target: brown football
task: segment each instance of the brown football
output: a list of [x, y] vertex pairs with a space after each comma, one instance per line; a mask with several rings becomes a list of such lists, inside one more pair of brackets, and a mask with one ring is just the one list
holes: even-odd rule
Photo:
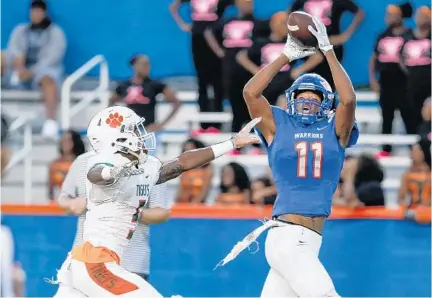
[[310, 25], [315, 28], [312, 17], [310, 14], [300, 11], [295, 11], [290, 14], [288, 20], [288, 31], [291, 37], [302, 45], [312, 47], [317, 47], [317, 40], [309, 30], [308, 27]]

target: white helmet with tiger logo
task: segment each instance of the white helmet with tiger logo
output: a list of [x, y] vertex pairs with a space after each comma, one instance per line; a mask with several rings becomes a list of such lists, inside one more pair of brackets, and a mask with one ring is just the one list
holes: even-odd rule
[[88, 126], [87, 135], [93, 148], [97, 153], [103, 151], [107, 150], [115, 152], [118, 151], [128, 154], [132, 154], [140, 158], [144, 156], [137, 156], [138, 152], [145, 154], [149, 151], [156, 149], [155, 133], [147, 133], [144, 126], [145, 119], [139, 116], [132, 110], [128, 108], [120, 106], [114, 106], [105, 109], [95, 115]]

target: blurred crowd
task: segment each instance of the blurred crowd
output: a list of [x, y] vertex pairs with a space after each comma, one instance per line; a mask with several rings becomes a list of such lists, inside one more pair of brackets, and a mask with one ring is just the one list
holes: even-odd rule
[[[216, 177], [212, 163], [187, 172], [180, 176], [178, 187], [173, 201], [180, 203], [230, 205], [252, 204], [257, 206], [272, 205], [276, 199], [277, 193], [271, 173], [269, 168], [265, 175], [253, 179], [245, 166], [235, 162], [230, 162], [224, 166], [219, 173], [220, 177]], [[334, 195], [333, 205], [354, 208], [366, 206], [385, 206], [385, 192], [382, 185], [384, 178], [384, 171], [377, 159], [370, 155], [362, 154], [358, 156], [346, 156], [338, 187]], [[420, 205], [425, 206], [431, 206], [431, 191], [430, 187], [431, 173], [431, 142], [426, 139], [421, 139], [411, 147], [410, 157], [411, 165], [402, 175], [398, 195], [398, 205], [408, 208], [415, 208]], [[83, 140], [77, 132], [70, 130], [63, 135], [59, 143], [59, 157], [50, 164], [49, 171], [49, 189], [50, 199], [54, 201], [59, 195], [62, 184], [72, 162], [85, 151]], [[197, 149], [207, 146], [198, 139], [190, 138], [182, 146], [182, 151]], [[210, 196], [213, 181], [219, 181], [216, 196]]]
[[[191, 0], [175, 0], [168, 8], [180, 29], [191, 34], [191, 49], [197, 76], [198, 102], [201, 112], [223, 112], [223, 100], [228, 98], [233, 115], [231, 131], [238, 131], [250, 118], [242, 97], [243, 86], [256, 73], [279, 55], [286, 39], [288, 15], [291, 11], [302, 10], [320, 17], [325, 25], [339, 60], [344, 61], [344, 45], [353, 35], [362, 22], [366, 13], [352, 0], [294, 0], [286, 10], [274, 13], [268, 21], [254, 17], [254, 0], [195, 1]], [[384, 17], [387, 28], [377, 36], [369, 66], [370, 87], [379, 94], [379, 102], [382, 113], [382, 134], [391, 134], [395, 112], [399, 109], [407, 134], [420, 134], [422, 140], [411, 148], [412, 165], [402, 179], [399, 199], [402, 205], [409, 192], [412, 198], [411, 203], [423, 202], [423, 197], [430, 192], [430, 183], [417, 191], [410, 181], [426, 181], [430, 174], [430, 151], [426, 150], [431, 134], [431, 51], [431, 9], [425, 6], [414, 8], [409, 2], [398, 5], [388, 5]], [[30, 23], [18, 24], [11, 34], [7, 48], [2, 53], [2, 87], [17, 89], [40, 89], [45, 108], [45, 121], [42, 131], [43, 136], [56, 138], [59, 126], [55, 120], [60, 86], [63, 75], [63, 59], [67, 45], [67, 39], [61, 28], [49, 16], [47, 3], [43, 0], [33, 0], [30, 5]], [[131, 77], [118, 83], [110, 98], [109, 105], [124, 104], [146, 119], [146, 127], [149, 132], [159, 132], [178, 113], [181, 103], [170, 86], [150, 77], [151, 60], [144, 54], [134, 54], [128, 62], [134, 73]], [[366, 156], [348, 157], [335, 198], [335, 205], [384, 205], [382, 186], [383, 171], [373, 157]], [[276, 191], [270, 174], [253, 180], [242, 165], [230, 162], [221, 172], [219, 194], [214, 202], [218, 204], [271, 204], [275, 201]], [[300, 75], [307, 72], [316, 72], [325, 78], [334, 86], [328, 65], [320, 52], [300, 62], [285, 66], [264, 92], [269, 103], [285, 107], [284, 90]], [[49, 195], [51, 199], [55, 198], [70, 165], [76, 157], [85, 152], [84, 142], [76, 131], [65, 132], [60, 142], [59, 157], [52, 162], [49, 168]], [[175, 201], [182, 202], [201, 203], [206, 202], [213, 177], [212, 164], [185, 174], [181, 178]], [[171, 105], [171, 110], [164, 119], [156, 119], [157, 97], [160, 93]], [[221, 129], [221, 123], [202, 123], [198, 130], [190, 133], [195, 137], [202, 133], [218, 133]], [[190, 6], [190, 24], [183, 19], [178, 10], [187, 2]], [[197, 139], [191, 138], [183, 144], [183, 150], [205, 146]], [[345, 12], [353, 15], [351, 23], [343, 30], [339, 24]], [[375, 158], [390, 156], [392, 149], [390, 145], [384, 145]], [[236, 7], [236, 14], [229, 17], [223, 15], [230, 6]], [[405, 20], [414, 16], [415, 28], [405, 26]], [[252, 153], [263, 153], [259, 146], [248, 151]], [[1, 158], [8, 159], [6, 151]]]
[[[223, 112], [225, 99], [229, 101], [233, 117], [230, 131], [238, 131], [250, 118], [243, 100], [243, 87], [250, 78], [279, 55], [285, 43], [287, 32], [287, 20], [290, 12], [301, 10], [320, 17], [325, 25], [339, 61], [343, 61], [345, 52], [344, 44], [353, 36], [367, 14], [352, 0], [294, 0], [286, 10], [274, 13], [268, 21], [254, 17], [254, 0], [175, 0], [168, 8], [180, 29], [191, 34], [191, 52], [197, 76], [198, 100], [200, 112]], [[382, 118], [381, 134], [391, 134], [396, 110], [399, 110], [407, 134], [419, 134], [422, 138], [410, 148], [411, 163], [402, 176], [398, 193], [398, 204], [412, 211], [419, 206], [431, 206], [431, 190], [431, 11], [429, 7], [413, 7], [408, 3], [397, 5], [389, 5], [384, 16], [387, 28], [377, 36], [370, 36], [376, 39], [368, 67], [370, 88], [378, 94]], [[64, 77], [63, 60], [67, 47], [67, 37], [60, 26], [49, 16], [47, 3], [43, 0], [32, 0], [29, 9], [30, 23], [16, 25], [10, 37], [8, 44], [1, 52], [1, 83], [3, 89], [39, 90], [44, 107], [45, 121], [42, 128], [42, 136], [57, 140], [59, 128], [56, 113], [59, 101], [59, 90]], [[184, 174], [180, 178], [174, 201], [181, 203], [229, 205], [273, 205], [278, 194], [270, 173], [253, 179], [245, 166], [235, 162], [224, 165], [217, 178], [212, 163]], [[132, 55], [128, 62], [133, 71], [132, 77], [118, 83], [110, 97], [109, 105], [124, 104], [146, 119], [146, 129], [150, 132], [161, 131], [179, 111], [181, 103], [170, 86], [150, 77], [151, 62], [148, 56], [143, 53]], [[346, 157], [338, 187], [334, 195], [333, 205], [351, 208], [370, 206], [383, 206], [385, 202], [383, 189], [384, 171], [377, 159], [392, 155], [392, 146], [385, 144], [376, 156], [364, 155]], [[334, 87], [328, 65], [320, 52], [301, 61], [286, 65], [263, 93], [270, 103], [286, 108], [285, 91], [296, 78], [305, 73], [314, 72], [324, 77]], [[55, 201], [59, 196], [65, 178], [73, 162], [86, 152], [85, 142], [77, 131], [70, 130], [62, 134], [58, 147], [58, 156], [50, 163], [48, 192], [50, 200]], [[10, 295], [23, 296], [24, 273], [17, 264], [13, 265], [14, 238], [2, 224], [2, 260], [10, 260], [13, 271], [1, 270], [3, 274], [9, 272], [14, 280], [14, 289], [2, 287]], [[201, 123], [199, 130], [191, 132], [191, 137], [184, 142], [179, 152], [207, 146], [196, 137], [203, 133], [219, 133], [223, 125], [216, 121], [212, 123]], [[10, 155], [10, 149], [6, 141], [9, 121], [2, 113], [1, 122], [1, 173], [6, 168]], [[158, 94], [171, 104], [171, 110], [164, 119], [157, 119], [156, 112]], [[74, 199], [61, 206], [73, 214], [82, 214], [85, 210], [85, 200]], [[190, 24], [179, 13], [180, 6], [190, 5]], [[343, 29], [340, 24], [342, 16], [346, 13], [353, 15], [351, 23]], [[236, 14], [230, 17], [223, 16], [230, 6], [237, 7]], [[216, 195], [211, 198], [212, 181], [219, 181]], [[250, 153], [262, 154], [261, 148], [257, 147], [236, 154]], [[404, 23], [413, 16], [415, 25], [412, 29]]]
[[[201, 112], [221, 112], [224, 108], [223, 103], [225, 99], [229, 101], [233, 115], [231, 131], [238, 131], [250, 118], [243, 100], [242, 91], [246, 82], [264, 66], [277, 57], [284, 45], [287, 33], [287, 19], [291, 11], [302, 10], [320, 17], [325, 25], [339, 60], [343, 62], [345, 50], [344, 45], [353, 35], [364, 19], [366, 13], [352, 0], [294, 0], [286, 11], [275, 12], [269, 20], [258, 19], [254, 14], [254, 1], [245, 0], [194, 1], [186, 0], [174, 0], [169, 8], [173, 18], [182, 30], [191, 33], [191, 52], [197, 76], [198, 104]], [[425, 6], [414, 8], [408, 2], [400, 5], [389, 5], [384, 16], [387, 28], [377, 36], [369, 66], [370, 87], [379, 94], [379, 102], [382, 113], [382, 134], [391, 134], [395, 111], [399, 110], [408, 134], [420, 133], [430, 138], [430, 120], [421, 113], [425, 101], [431, 94], [430, 34], [431, 10]], [[57, 138], [59, 128], [55, 118], [59, 97], [59, 88], [64, 77], [63, 60], [67, 47], [67, 38], [60, 27], [49, 16], [47, 3], [43, 0], [32, 0], [30, 7], [30, 23], [17, 25], [10, 36], [8, 45], [2, 52], [1, 59], [2, 87], [14, 89], [40, 89], [45, 109], [45, 121], [41, 133], [48, 138]], [[110, 99], [110, 104], [125, 104], [146, 119], [148, 131], [160, 131], [179, 110], [180, 102], [171, 88], [162, 82], [152, 79], [150, 75], [151, 60], [144, 54], [135, 54], [128, 62], [135, 72], [131, 78], [118, 83]], [[285, 107], [284, 92], [296, 78], [304, 73], [313, 72], [320, 74], [334, 87], [329, 68], [320, 52], [303, 60], [286, 66], [271, 83], [264, 94], [270, 103]], [[156, 97], [160, 94], [172, 104], [172, 110], [165, 119], [156, 119]], [[213, 133], [221, 131], [221, 123], [202, 123], [197, 133]], [[179, 15], [179, 8], [187, 2], [190, 6], [190, 24]], [[341, 28], [341, 18], [346, 13], [354, 15], [351, 22], [345, 29]], [[392, 150], [391, 145], [384, 145], [378, 157], [389, 156]], [[230, 6], [238, 8], [235, 15], [226, 18], [224, 14]], [[405, 20], [414, 17], [415, 28], [406, 27]], [[250, 152], [263, 153], [257, 148]]]
[[[391, 134], [395, 112], [399, 109], [407, 134], [418, 134], [430, 140], [430, 111], [431, 77], [431, 12], [430, 8], [424, 6], [417, 9], [415, 16], [415, 28], [410, 28], [405, 25], [405, 20], [412, 17], [413, 9], [409, 2], [399, 5], [388, 5], [385, 17], [387, 27], [376, 39], [374, 50], [369, 62], [369, 76], [371, 88], [379, 94], [379, 101], [382, 113], [382, 134]], [[391, 145], [384, 145], [378, 156], [382, 157], [389, 156], [392, 150]]]

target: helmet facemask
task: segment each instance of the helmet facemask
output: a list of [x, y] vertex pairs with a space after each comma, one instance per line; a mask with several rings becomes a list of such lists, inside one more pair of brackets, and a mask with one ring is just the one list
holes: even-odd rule
[[[294, 117], [296, 121], [305, 124], [311, 124], [317, 121], [327, 118], [328, 115], [331, 109], [334, 96], [333, 92], [324, 87], [322, 82], [316, 76], [311, 74], [312, 78], [307, 78], [303, 83], [301, 79], [295, 82], [291, 88], [286, 91], [287, 103], [287, 110], [288, 114]], [[303, 96], [301, 93], [308, 91], [318, 95], [321, 99], [321, 102], [314, 97]]]
[[144, 118], [140, 118], [140, 122], [124, 124], [120, 127], [120, 132], [117, 137], [114, 146], [119, 151], [124, 153], [133, 155], [142, 161], [146, 160], [148, 152], [156, 150], [156, 142], [154, 133], [147, 133], [144, 126]]

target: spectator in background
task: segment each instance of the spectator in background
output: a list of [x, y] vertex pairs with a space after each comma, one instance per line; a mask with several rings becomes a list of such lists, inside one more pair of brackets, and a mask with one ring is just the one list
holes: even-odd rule
[[261, 177], [252, 181], [251, 188], [251, 194], [252, 192], [251, 200], [253, 204], [260, 205], [273, 205], [276, 199], [277, 191], [271, 178], [266, 177]]
[[[205, 202], [209, 192], [212, 185], [213, 171], [213, 167], [211, 164], [207, 164], [207, 165], [185, 172], [180, 176], [180, 181], [176, 197], [176, 202], [183, 203], [203, 203]], [[205, 146], [202, 142], [197, 139], [191, 138], [184, 143], [182, 147], [182, 152], [197, 149], [204, 148]]]
[[[346, 200], [344, 199], [343, 194], [342, 187], [343, 189], [343, 178], [342, 180], [340, 177], [339, 182], [333, 196], [332, 201], [332, 206], [336, 206], [349, 207]], [[356, 203], [357, 203], [356, 207], [359, 206], [359, 202], [357, 198]]]
[[[270, 63], [279, 56], [285, 44], [288, 31], [287, 24], [288, 16], [285, 11], [274, 13], [270, 20], [270, 28], [271, 32], [269, 37], [261, 38], [256, 39], [253, 44], [249, 49], [242, 50], [236, 55], [236, 59], [239, 64], [253, 76], [262, 68]], [[287, 83], [291, 84], [292, 83], [290, 71], [292, 67], [288, 64], [282, 68], [269, 85], [264, 91], [264, 95], [271, 105], [275, 105], [277, 103], [279, 96], [285, 94], [286, 86]], [[254, 144], [254, 148], [249, 152], [252, 154], [263, 154], [264, 152], [260, 148], [261, 144]]]
[[402, 177], [401, 186], [399, 190], [399, 205], [409, 208], [413, 208], [419, 206], [431, 206], [431, 150], [430, 152], [431, 142], [426, 139], [422, 139], [412, 146], [411, 153], [411, 157], [412, 163], [409, 169], [404, 174]]
[[6, 142], [8, 134], [9, 126], [5, 116], [1, 114], [1, 142], [1, 166], [1, 176], [3, 176], [3, 173], [6, 168], [9, 161], [10, 155], [10, 149]]
[[423, 121], [419, 128], [419, 133], [421, 138], [424, 139], [431, 141], [431, 99], [430, 97], [425, 100], [425, 101], [422, 108], [422, 115]]
[[[237, 16], [220, 20], [210, 28], [206, 29], [204, 35], [210, 47], [218, 57], [222, 59], [223, 74], [225, 94], [230, 101], [233, 114], [232, 126], [231, 131], [236, 131], [241, 130], [242, 126], [250, 120], [249, 114], [243, 99], [243, 89], [248, 80], [251, 78], [251, 74], [242, 67], [237, 64], [236, 56], [239, 51], [249, 48], [257, 37], [268, 35], [268, 23], [256, 19], [253, 14], [254, 0], [236, 0], [235, 3], [238, 10]], [[222, 40], [221, 44], [218, 40]]]
[[407, 85], [408, 99], [413, 106], [413, 118], [415, 127], [417, 130], [421, 123], [421, 110], [425, 99], [431, 96], [431, 9], [425, 6], [423, 6], [417, 9], [415, 18], [416, 28], [405, 37], [405, 42], [402, 49], [402, 63], [407, 71], [408, 79]]
[[[385, 20], [387, 27], [378, 37], [375, 43], [374, 51], [369, 62], [369, 79], [371, 88], [379, 94], [379, 100], [382, 116], [382, 134], [391, 134], [395, 110], [399, 109], [400, 113], [405, 125], [405, 129], [408, 134], [413, 134], [417, 133], [412, 113], [412, 107], [406, 95], [407, 94], [406, 83], [407, 79], [405, 74], [400, 65], [400, 54], [404, 41], [404, 36], [411, 33], [411, 29], [407, 28], [404, 24], [404, 18], [409, 18], [412, 14], [412, 6], [408, 3], [400, 5], [388, 5], [386, 11]], [[381, 151], [375, 157], [385, 157], [390, 155], [392, 148], [390, 144], [384, 144]], [[378, 72], [379, 80], [375, 79]]]
[[341, 193], [346, 205], [353, 208], [363, 206], [385, 206], [384, 192], [381, 185], [384, 178], [384, 173], [378, 161], [372, 157], [367, 155], [361, 155], [357, 157], [350, 158], [344, 163], [344, 167], [341, 176]]
[[[150, 59], [145, 55], [134, 55], [129, 62], [134, 71], [133, 77], [119, 84], [116, 88], [110, 99], [109, 105], [111, 106], [117, 102], [122, 101], [131, 109], [141, 117], [145, 118], [145, 127], [148, 132], [155, 132], [160, 130], [175, 116], [179, 109], [180, 103], [172, 89], [163, 83], [150, 79]], [[171, 111], [164, 120], [157, 124], [155, 118], [157, 101], [156, 100], [156, 95], [163, 94], [166, 100], [172, 104], [172, 108]]]
[[250, 204], [250, 180], [246, 171], [239, 163], [232, 162], [223, 167], [221, 172], [220, 193], [216, 199], [216, 204], [232, 205], [241, 204]]
[[[204, 37], [204, 31], [222, 17], [227, 7], [233, 4], [234, 0], [203, 0], [199, 1], [193, 0], [175, 0], [170, 6], [171, 14], [178, 25], [184, 32], [191, 32], [191, 46], [193, 59], [197, 77], [198, 89], [198, 103], [200, 108], [200, 112], [223, 112], [223, 100], [224, 94], [222, 80], [222, 66], [220, 58], [211, 50]], [[181, 4], [189, 1], [191, 5], [191, 13], [192, 25], [186, 24], [179, 14], [178, 11]], [[220, 128], [220, 123], [202, 123], [201, 128], [205, 130], [211, 127]], [[213, 100], [208, 94], [208, 87], [213, 88]]]
[[77, 157], [85, 152], [85, 146], [83, 141], [79, 133], [73, 130], [69, 130], [63, 134], [59, 144], [59, 150], [60, 156], [50, 164], [49, 169], [49, 196], [50, 200], [54, 200], [54, 198], [58, 196], [58, 191], [61, 187], [61, 186], [72, 163]]
[[[301, 10], [315, 16], [319, 17], [326, 26], [328, 35], [331, 43], [334, 47], [335, 54], [340, 62], [343, 62], [344, 50], [343, 45], [350, 39], [364, 19], [364, 11], [357, 6], [352, 0], [295, 0], [292, 5], [288, 10], [288, 13], [295, 11]], [[320, 52], [311, 56], [300, 66], [292, 71], [291, 73], [294, 80], [304, 73], [310, 72], [314, 72], [325, 78], [330, 84], [334, 91], [335, 87], [333, 80], [328, 64]], [[342, 16], [346, 12], [350, 12], [355, 15], [353, 20], [347, 29], [343, 32], [341, 32], [340, 23]]]
[[[277, 12], [270, 18], [270, 28], [271, 32], [268, 38], [257, 39], [249, 49], [242, 50], [237, 54], [236, 58], [239, 64], [253, 75], [254, 75], [262, 68], [270, 63], [279, 56], [285, 44], [288, 31], [287, 25], [288, 15], [284, 12]], [[264, 95], [271, 105], [276, 105], [279, 96], [285, 94], [286, 86], [292, 84], [291, 74], [290, 73], [291, 67], [288, 63], [276, 76], [264, 92]]]
[[47, 6], [46, 2], [42, 0], [33, 0], [31, 3], [30, 14], [30, 24], [19, 24], [12, 32], [6, 52], [2, 52], [2, 78], [5, 73], [7, 77], [3, 80], [7, 87], [40, 88], [45, 105], [45, 113], [46, 119], [42, 129], [42, 134], [47, 137], [52, 138], [57, 138], [59, 128], [57, 122], [55, 121], [59, 90], [58, 89], [63, 73], [63, 59], [66, 49], [66, 40], [63, 32], [59, 26], [53, 23], [51, 19], [46, 15]]

